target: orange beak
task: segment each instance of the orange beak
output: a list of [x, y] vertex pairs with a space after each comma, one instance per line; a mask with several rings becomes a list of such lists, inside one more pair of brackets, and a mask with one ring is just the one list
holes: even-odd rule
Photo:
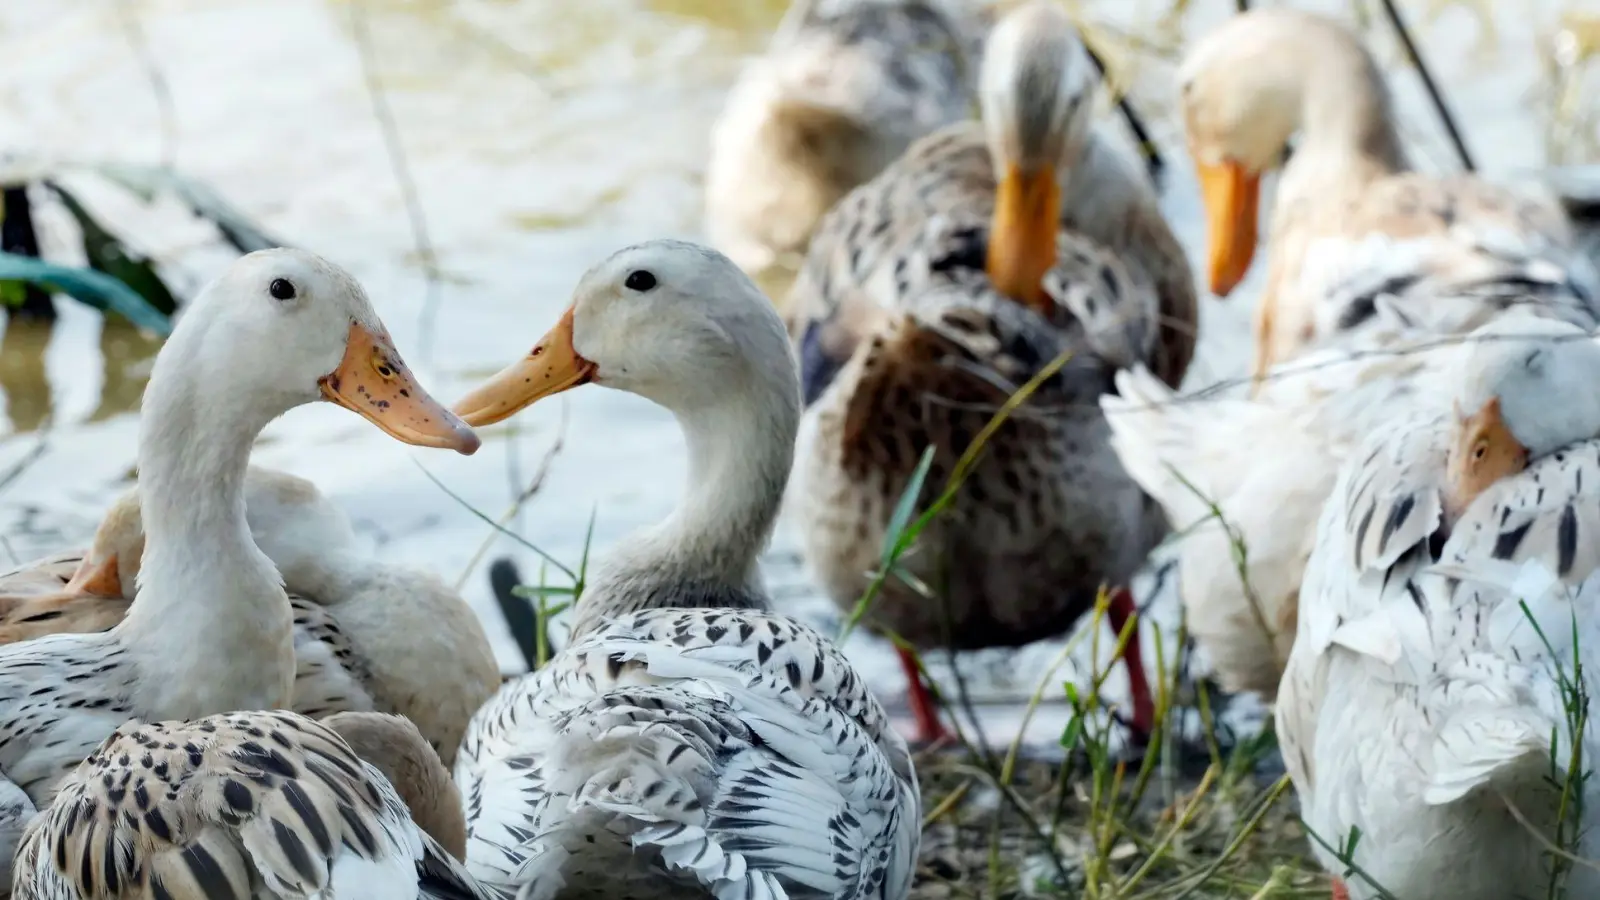
[[353, 321], [350, 327], [345, 355], [336, 370], [319, 381], [323, 397], [362, 416], [396, 439], [413, 445], [452, 449], [464, 455], [472, 455], [480, 445], [480, 440], [471, 428], [423, 390], [394, 348], [387, 334], [375, 332]]
[[1208, 275], [1210, 291], [1218, 297], [1225, 297], [1242, 281], [1250, 266], [1256, 246], [1260, 175], [1246, 170], [1236, 162], [1226, 161], [1220, 164], [1196, 163], [1207, 217], [1208, 239]]
[[1045, 168], [1025, 174], [1016, 164], [1009, 164], [998, 186], [986, 264], [987, 275], [998, 292], [1047, 313], [1055, 304], [1044, 291], [1043, 280], [1057, 260], [1057, 234], [1060, 211], [1060, 189], [1053, 170]]
[[592, 381], [597, 366], [577, 353], [573, 344], [573, 308], [569, 307], [557, 324], [537, 343], [527, 356], [504, 369], [458, 402], [454, 409], [464, 420], [474, 426], [483, 426], [499, 422], [540, 400]]
[[1461, 419], [1459, 436], [1455, 447], [1449, 458], [1445, 489], [1447, 510], [1453, 515], [1458, 515], [1466, 510], [1478, 496], [1500, 479], [1514, 475], [1527, 468], [1530, 451], [1516, 439], [1503, 419], [1500, 400], [1496, 397], [1491, 399], [1477, 412]]

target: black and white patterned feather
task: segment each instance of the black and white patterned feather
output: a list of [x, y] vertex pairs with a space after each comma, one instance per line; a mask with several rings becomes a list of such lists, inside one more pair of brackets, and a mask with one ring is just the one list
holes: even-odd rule
[[474, 876], [533, 900], [562, 897], [650, 898], [705, 893], [724, 900], [796, 897], [901, 898], [909, 888], [920, 828], [920, 798], [906, 746], [846, 659], [819, 633], [786, 617], [755, 610], [652, 609], [618, 615], [583, 635], [545, 668], [509, 684], [474, 718], [455, 767], [469, 822], [468, 862]]
[[53, 805], [31, 825], [17, 854], [16, 897], [55, 900], [138, 898], [185, 900], [289, 900], [293, 898], [495, 900], [500, 895], [476, 884], [460, 864], [412, 820], [405, 803], [381, 771], [357, 757], [335, 730], [295, 713], [273, 711], [212, 716], [194, 721], [125, 725], [105, 741], [65, 779]]

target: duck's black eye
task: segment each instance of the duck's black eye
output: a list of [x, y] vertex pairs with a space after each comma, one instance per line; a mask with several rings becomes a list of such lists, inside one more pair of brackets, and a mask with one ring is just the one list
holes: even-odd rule
[[657, 283], [656, 277], [650, 272], [646, 270], [635, 270], [628, 275], [625, 281], [625, 285], [628, 289], [640, 292], [646, 292], [654, 288]]
[[296, 289], [292, 282], [282, 278], [272, 280], [269, 286], [269, 292], [273, 298], [282, 301], [294, 299], [296, 295]]

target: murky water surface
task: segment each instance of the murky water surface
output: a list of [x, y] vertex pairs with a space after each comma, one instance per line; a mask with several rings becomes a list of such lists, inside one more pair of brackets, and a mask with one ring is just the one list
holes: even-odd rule
[[[0, 150], [92, 161], [162, 162], [206, 180], [277, 235], [343, 263], [363, 280], [403, 351], [436, 396], [451, 399], [528, 348], [557, 317], [578, 274], [624, 244], [658, 236], [700, 237], [700, 190], [709, 126], [744, 57], [760, 50], [783, 8], [779, 0], [420, 0], [358, 4], [346, 0], [6, 0], [0, 13]], [[597, 552], [671, 509], [684, 477], [684, 448], [672, 418], [644, 400], [589, 388], [485, 431], [486, 447], [472, 459], [404, 447], [331, 405], [297, 411], [269, 427], [255, 461], [309, 477], [353, 516], [375, 555], [455, 576], [486, 621], [504, 669], [522, 666], [474, 561], [491, 530], [424, 477], [420, 464], [481, 510], [498, 516], [561, 442], [541, 489], [510, 525], [560, 559], [577, 562], [592, 509]], [[0, 475], [27, 459], [26, 469], [0, 486], [0, 565], [84, 541], [134, 463], [137, 403], [156, 345], [65, 300], [54, 329], [10, 325], [0, 339]], [[1599, 2], [1455, 3], [1402, 3], [1454, 104], [1482, 168], [1507, 175], [1547, 161], [1594, 159], [1596, 77], [1563, 88], [1551, 76], [1553, 38], [1566, 15], [1600, 13]], [[1195, 0], [1183, 23], [1164, 20], [1165, 3], [1077, 3], [1082, 16], [1103, 26], [1169, 162], [1167, 212], [1195, 259], [1203, 246], [1196, 188], [1171, 114], [1171, 63], [1159, 53], [1229, 14], [1232, 0]], [[210, 228], [170, 201], [147, 205], [88, 175], [70, 181], [110, 225], [157, 258], [178, 285], [202, 284], [230, 259]], [[1018, 651], [967, 654], [958, 662], [997, 737], [1015, 725], [1019, 705], [1063, 645], [1050, 640]], [[1207, 300], [1196, 385], [1243, 371], [1252, 281], [1225, 303]], [[807, 581], [790, 528], [781, 527], [765, 569], [785, 608], [833, 631], [838, 617]], [[438, 270], [431, 287], [364, 71], [361, 36], [404, 149]], [[1455, 165], [1413, 73], [1397, 64], [1392, 77], [1423, 165]], [[860, 634], [847, 647], [891, 704], [903, 690], [885, 643]], [[61, 211], [40, 210], [47, 255], [74, 261], [76, 234]], [[1172, 592], [1150, 576], [1139, 587], [1154, 620], [1171, 631], [1177, 618]], [[1402, 58], [1384, 23], [1372, 23], [1373, 43], [1388, 62]], [[531, 575], [537, 559], [502, 537], [489, 554], [512, 553]], [[1036, 723], [1040, 740], [1060, 733], [1059, 708]], [[168, 117], [152, 79], [170, 92]], [[1555, 108], [1574, 126], [1551, 126]]]

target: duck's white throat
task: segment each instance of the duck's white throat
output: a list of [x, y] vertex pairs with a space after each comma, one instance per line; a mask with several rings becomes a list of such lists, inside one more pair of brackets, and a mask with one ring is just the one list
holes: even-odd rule
[[124, 622], [113, 631], [138, 668], [140, 713], [159, 718], [193, 718], [223, 710], [272, 708], [289, 703], [294, 675], [293, 614], [274, 564], [254, 545], [245, 516], [244, 483], [251, 447], [265, 425], [295, 403], [267, 403], [244, 392], [230, 392], [201, 376], [205, 368], [188, 365], [185, 345], [165, 348], [146, 390], [140, 426], [139, 467], [141, 506], [146, 541], [136, 598]]
[[[770, 539], [792, 464], [799, 417], [797, 385], [793, 377], [773, 385], [751, 384], [730, 385], [720, 402], [674, 411], [687, 441], [689, 454], [688, 490], [670, 517], [639, 534], [624, 539], [623, 548], [599, 566], [579, 608], [574, 635], [599, 618], [647, 605], [671, 606], [684, 592], [673, 585], [696, 585], [716, 591], [760, 593], [757, 558]], [[786, 387], [796, 396], [778, 395]]]

